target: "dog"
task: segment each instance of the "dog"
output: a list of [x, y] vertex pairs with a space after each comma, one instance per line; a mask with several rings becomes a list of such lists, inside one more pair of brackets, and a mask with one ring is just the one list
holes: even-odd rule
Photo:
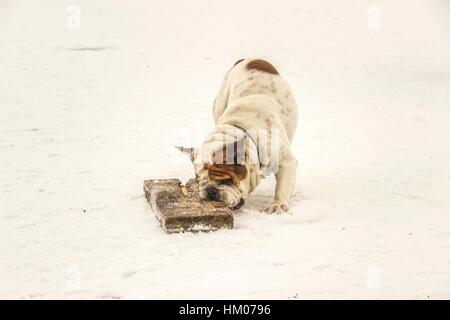
[[238, 60], [225, 75], [219, 92], [214, 102], [212, 111], [215, 124], [214, 130], [207, 135], [200, 149], [176, 147], [184, 153], [188, 154], [194, 166], [201, 199], [220, 200], [228, 207], [235, 210], [239, 209], [264, 177], [271, 173], [275, 173], [276, 181], [274, 202], [263, 211], [270, 214], [287, 212], [290, 198], [294, 188], [298, 163], [291, 150], [291, 144], [297, 125], [298, 110], [294, 96], [287, 83], [272, 64], [262, 59], [252, 58]]

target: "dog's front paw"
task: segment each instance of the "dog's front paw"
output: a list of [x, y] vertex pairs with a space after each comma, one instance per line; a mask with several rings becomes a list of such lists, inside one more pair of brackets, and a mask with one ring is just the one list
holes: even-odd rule
[[288, 212], [289, 209], [287, 205], [283, 203], [280, 203], [276, 202], [272, 204], [265, 209], [264, 212], [268, 214], [279, 214]]

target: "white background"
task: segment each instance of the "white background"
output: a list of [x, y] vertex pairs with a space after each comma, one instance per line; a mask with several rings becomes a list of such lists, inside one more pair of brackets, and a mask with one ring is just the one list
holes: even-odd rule
[[[0, 5], [0, 298], [268, 298], [280, 299], [329, 298], [450, 298], [450, 141], [450, 4], [447, 0], [349, 1], [110, 1], [37, 1], [1, 0]], [[235, 229], [204, 234], [164, 234], [143, 196], [142, 183], [145, 178], [191, 178], [193, 173], [190, 163], [172, 146], [197, 144], [212, 126], [211, 105], [224, 74], [237, 59], [257, 56], [271, 61], [293, 88], [300, 107], [300, 123], [293, 146], [300, 163], [291, 215], [269, 216], [259, 211], [273, 200], [274, 178], [267, 178], [244, 207], [235, 216]], [[70, 4], [81, 8], [79, 30], [75, 22]]]

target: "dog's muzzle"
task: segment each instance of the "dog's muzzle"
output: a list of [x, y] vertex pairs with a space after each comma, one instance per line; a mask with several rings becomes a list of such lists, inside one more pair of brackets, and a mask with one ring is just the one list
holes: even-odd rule
[[216, 187], [211, 186], [206, 189], [207, 197], [210, 200], [220, 200], [220, 196], [219, 191]]
[[[221, 201], [225, 203], [223, 204], [230, 205], [226, 200], [225, 202], [222, 196], [219, 189], [213, 186], [210, 186], [206, 188], [206, 196], [208, 200]], [[239, 198], [239, 200], [237, 204], [233, 205], [230, 206], [230, 209], [235, 210], [237, 210], [243, 206], [245, 202], [243, 198]]]

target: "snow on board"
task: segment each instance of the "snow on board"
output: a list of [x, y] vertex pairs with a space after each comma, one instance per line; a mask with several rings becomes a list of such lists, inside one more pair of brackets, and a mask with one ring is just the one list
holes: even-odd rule
[[198, 186], [195, 179], [191, 179], [183, 187], [180, 180], [176, 179], [162, 179], [160, 180], [148, 180], [144, 181], [144, 191], [147, 199], [152, 209], [161, 223], [164, 230], [170, 233], [189, 231], [212, 231], [224, 228], [233, 228], [233, 215], [231, 210], [227, 208], [217, 201], [201, 201], [198, 194]]

